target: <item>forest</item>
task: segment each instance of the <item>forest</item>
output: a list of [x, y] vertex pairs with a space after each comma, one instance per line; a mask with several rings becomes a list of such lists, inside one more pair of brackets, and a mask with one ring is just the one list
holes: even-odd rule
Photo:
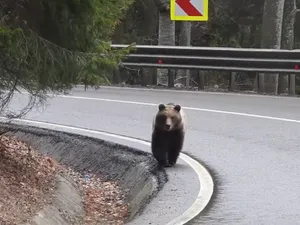
[[[29, 0], [0, 0], [0, 73], [2, 97], [1, 108], [5, 107], [11, 98], [13, 91], [24, 89], [31, 94], [31, 105], [37, 99], [43, 99], [44, 94], [50, 91], [55, 93], [66, 92], [75, 84], [81, 84], [94, 86], [107, 85], [167, 86], [168, 78], [168, 69], [143, 68], [131, 68], [119, 66], [122, 59], [135, 44], [226, 47], [251, 48], [298, 49], [300, 44], [300, 34], [298, 0], [209, 0], [209, 19], [205, 22], [175, 22], [170, 20], [170, 0]], [[265, 93], [294, 95], [300, 93], [300, 79], [295, 74], [264, 74], [252, 72], [238, 72], [194, 71], [177, 70], [174, 83], [175, 88], [208, 90], [215, 89], [234, 91], [253, 91]], [[133, 44], [129, 48], [119, 51], [111, 50], [110, 45], [113, 44]]]
[[[209, 20], [206, 22], [174, 22], [169, 19], [169, 1], [159, 0], [135, 1], [114, 33], [113, 42], [128, 44], [132, 42], [140, 44], [165, 45], [196, 46], [250, 48], [299, 49], [300, 30], [298, 24], [299, 18], [297, 6], [300, 3], [295, 0], [267, 0], [263, 1], [255, 0], [209, 0]], [[252, 91], [265, 93], [280, 94], [286, 93], [291, 95], [298, 94], [300, 81], [294, 74], [260, 74], [253, 72], [238, 72], [194, 71], [184, 71], [180, 70], [176, 72], [175, 86], [189, 89], [195, 87], [199, 89], [213, 89], [216, 87], [223, 90]], [[167, 85], [167, 70], [142, 69], [133, 71], [128, 69], [123, 72], [121, 77], [127, 82], [131, 84], [152, 85]], [[117, 82], [119, 78], [114, 81]]]

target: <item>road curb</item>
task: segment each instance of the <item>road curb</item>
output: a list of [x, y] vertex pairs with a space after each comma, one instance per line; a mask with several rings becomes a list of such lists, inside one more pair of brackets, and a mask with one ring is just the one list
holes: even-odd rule
[[[25, 123], [13, 121], [6, 123], [9, 121], [2, 121], [0, 116], [0, 129], [3, 134], [7, 135], [11, 135], [22, 141], [29, 144], [43, 154], [48, 155], [64, 166], [70, 167], [83, 175], [87, 171], [94, 173], [99, 173], [104, 177], [113, 181], [117, 181], [126, 196], [125, 200], [128, 205], [128, 215], [125, 222], [131, 222], [139, 213], [143, 211], [148, 204], [156, 196], [166, 183], [169, 178], [164, 170], [160, 170], [154, 158], [148, 153], [135, 148], [110, 141], [103, 140], [103, 136], [95, 137], [58, 129], [51, 129], [45, 126], [35, 126], [30, 123]], [[72, 209], [73, 206], [77, 207], [79, 204], [72, 204], [68, 206], [67, 202], [71, 199], [69, 195], [66, 200], [61, 201], [62, 197], [57, 201], [54, 200], [51, 204], [40, 211], [38, 215], [45, 215], [42, 217], [36, 216], [38, 224], [55, 224], [66, 225], [70, 223], [58, 214], [57, 210], [61, 209], [67, 213], [66, 215], [73, 215], [76, 210]], [[62, 190], [57, 189], [56, 193], [60, 194]], [[73, 186], [70, 182], [66, 187]], [[79, 196], [80, 202], [82, 196]]]
[[[183, 225], [190, 221], [198, 215], [203, 211], [210, 201], [214, 191], [214, 183], [212, 177], [206, 168], [201, 164], [194, 159], [187, 155], [181, 152], [180, 158], [184, 161], [194, 170], [198, 177], [200, 183], [199, 192], [196, 199], [190, 207], [182, 214], [175, 219], [168, 223], [167, 225]], [[74, 133], [79, 132], [87, 134], [90, 134], [86, 136], [91, 136], [91, 134], [97, 134], [125, 140], [145, 145], [150, 146], [150, 142], [142, 140], [115, 134], [108, 133], [106, 132], [87, 129], [64, 125], [44, 122], [22, 119], [12, 119], [11, 123], [23, 125], [27, 125], [34, 126], [42, 128], [59, 130]], [[10, 121], [3, 117], [0, 117], [0, 122], [7, 122]]]

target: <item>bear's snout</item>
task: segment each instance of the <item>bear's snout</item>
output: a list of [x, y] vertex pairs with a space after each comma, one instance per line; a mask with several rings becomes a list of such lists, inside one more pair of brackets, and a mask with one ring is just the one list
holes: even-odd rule
[[166, 124], [165, 123], [165, 128], [166, 130], [170, 130], [171, 126], [172, 125]]

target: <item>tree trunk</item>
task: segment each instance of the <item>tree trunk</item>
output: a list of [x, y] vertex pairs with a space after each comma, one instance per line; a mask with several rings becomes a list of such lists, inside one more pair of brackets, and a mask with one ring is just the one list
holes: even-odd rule
[[[159, 12], [159, 25], [158, 40], [158, 44], [161, 45], [167, 45], [174, 46], [175, 44], [175, 22], [170, 20], [170, 15], [169, 10], [165, 10], [167, 11], [163, 11]], [[161, 85], [166, 86], [168, 85], [168, 69], [157, 69], [157, 85]]]
[[[254, 77], [253, 90], [259, 93], [260, 92], [264, 93], [264, 75], [260, 76], [259, 77], [259, 73], [251, 71], [248, 71], [247, 73], [248, 77]], [[250, 30], [248, 43], [249, 47], [253, 47], [256, 48], [259, 43], [255, 35], [253, 34], [256, 34], [258, 29], [256, 21], [254, 21], [250, 26]], [[259, 87], [259, 79], [263, 79], [260, 82], [261, 85]]]
[[[156, 11], [156, 7], [155, 3], [151, 0], [146, 0], [148, 1], [139, 1], [139, 7], [142, 12], [144, 16], [143, 20], [140, 21], [141, 25], [139, 26], [140, 30], [140, 36], [144, 37], [141, 44], [151, 45], [155, 43], [157, 41], [152, 40], [151, 37], [155, 34], [157, 33], [158, 23], [157, 25], [158, 16], [158, 12]], [[153, 68], [141, 68], [142, 81], [142, 85], [145, 86], [152, 84], [150, 85], [156, 85], [156, 81], [155, 83], [151, 82], [153, 81], [153, 76], [155, 76], [156, 70]]]
[[[269, 48], [280, 49], [281, 45], [282, 23], [283, 18], [284, 0], [265, 0], [264, 7], [263, 21], [262, 28], [262, 33], [261, 48]], [[278, 74], [274, 74], [264, 73], [265, 85], [265, 91], [269, 93], [273, 93], [278, 94]]]
[[[282, 34], [282, 38], [281, 45], [283, 49], [289, 49], [289, 50], [293, 49], [294, 45], [294, 28], [296, 12], [297, 8], [296, 7], [296, 0], [285, 0], [284, 8], [283, 21]], [[289, 83], [289, 94], [291, 95], [295, 95], [295, 87], [292, 86], [295, 85], [295, 75], [280, 74], [279, 77], [279, 85], [278, 89], [279, 93], [284, 93]]]
[[[191, 42], [191, 22], [186, 21], [182, 21], [181, 23], [179, 39], [179, 45], [182, 46], [190, 46]], [[189, 87], [190, 71], [188, 70], [178, 70], [177, 75], [176, 82], [174, 83], [178, 84], [179, 83], [186, 86], [187, 90]]]

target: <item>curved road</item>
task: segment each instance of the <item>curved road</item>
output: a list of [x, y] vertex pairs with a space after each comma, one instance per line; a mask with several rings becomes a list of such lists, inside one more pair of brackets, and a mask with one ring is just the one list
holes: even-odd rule
[[[72, 92], [72, 96], [80, 96], [84, 98], [63, 97], [49, 101], [50, 107], [42, 114], [38, 116], [34, 113], [30, 113], [26, 118], [38, 120], [48, 120], [52, 117], [57, 119], [51, 122], [64, 124], [71, 111], [77, 112], [73, 115], [77, 118], [75, 126], [91, 128], [149, 140], [151, 133], [149, 125], [158, 107], [144, 103], [160, 103], [175, 102], [184, 106], [188, 117], [189, 126], [184, 151], [190, 153], [198, 158], [215, 171], [214, 177], [216, 181], [217, 190], [215, 198], [208, 211], [194, 220], [192, 224], [224, 224], [237, 225], [254, 224], [291, 225], [300, 224], [300, 194], [300, 147], [300, 100], [296, 98], [217, 94], [209, 93], [140, 90], [128, 89], [102, 88], [96, 91], [91, 89], [85, 92], [82, 88], [75, 88]], [[292, 119], [284, 120], [279, 118]]]

